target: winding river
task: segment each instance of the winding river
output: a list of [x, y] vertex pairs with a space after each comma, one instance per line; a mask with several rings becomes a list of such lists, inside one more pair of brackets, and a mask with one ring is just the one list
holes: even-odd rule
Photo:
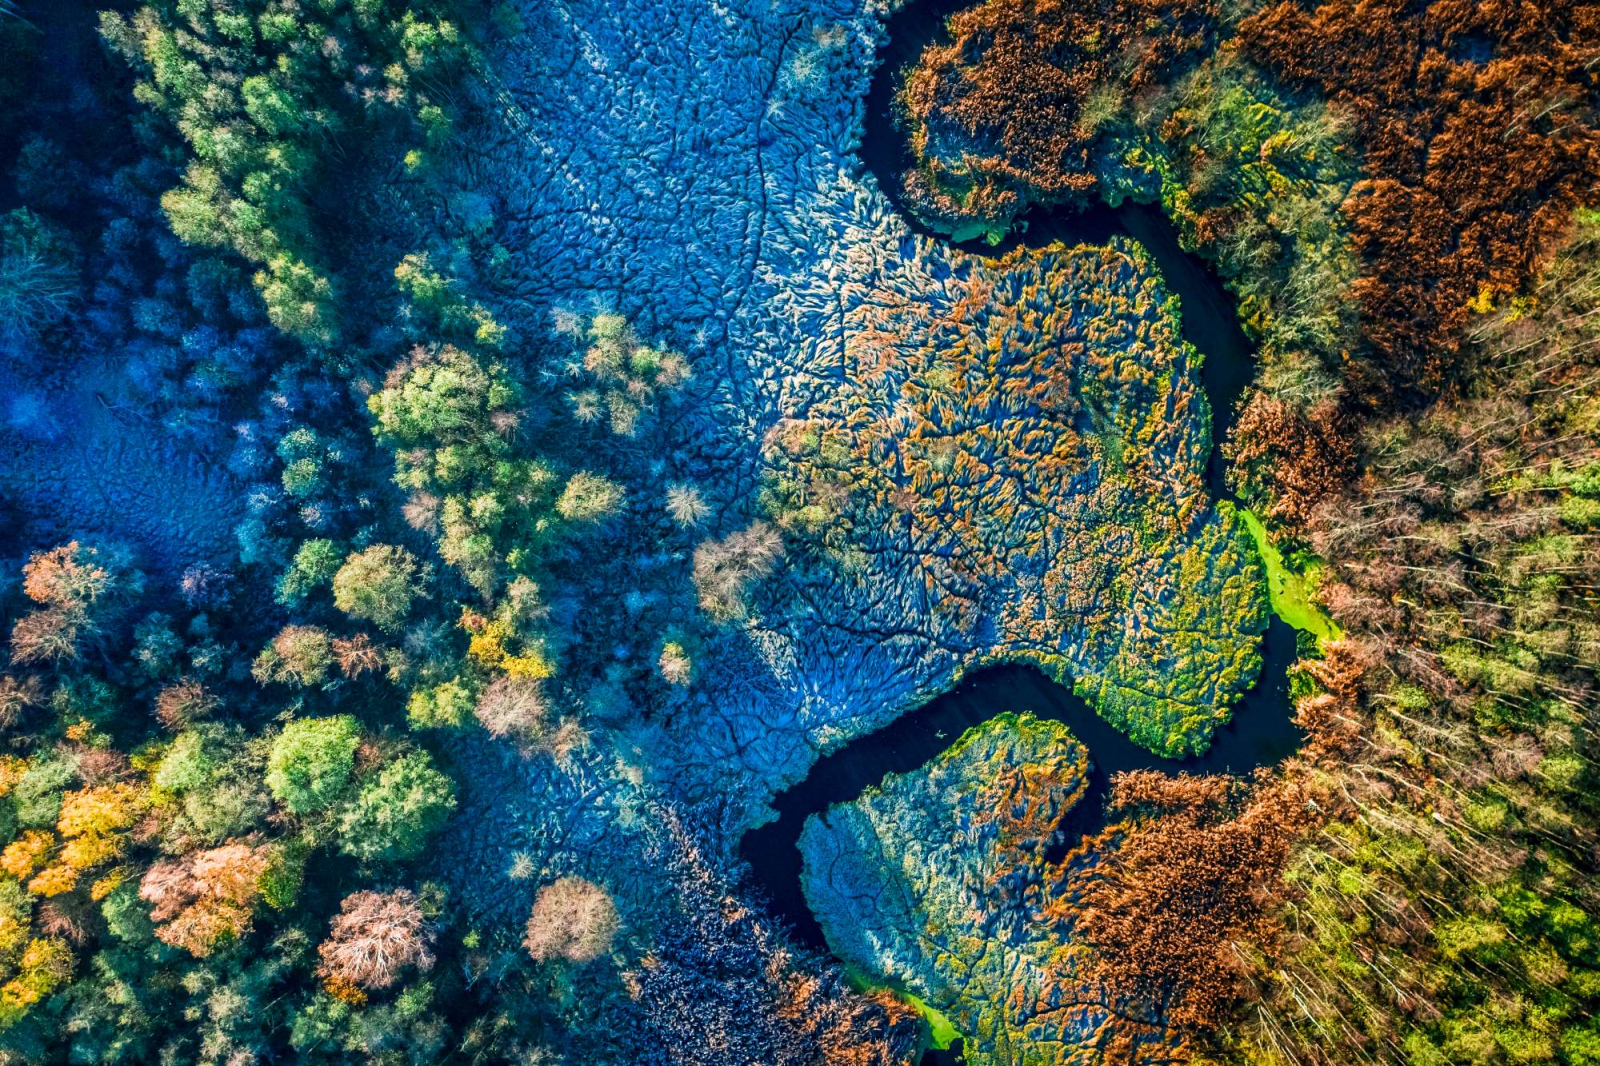
[[[913, 771], [944, 751], [966, 730], [1003, 711], [1025, 711], [1065, 723], [1092, 754], [1089, 790], [1063, 821], [1061, 852], [1105, 827], [1104, 802], [1111, 774], [1147, 768], [1172, 773], [1242, 773], [1279, 762], [1298, 748], [1303, 738], [1293, 722], [1286, 674], [1296, 655], [1296, 631], [1274, 615], [1262, 639], [1262, 672], [1204, 756], [1185, 760], [1164, 759], [1138, 746], [1096, 714], [1083, 700], [1030, 665], [1006, 664], [973, 671], [945, 693], [819, 760], [804, 779], [771, 801], [778, 819], [746, 834], [739, 849], [776, 912], [789, 923], [800, 941], [826, 952], [823, 934], [801, 891], [798, 837], [805, 820], [835, 804], [852, 801], [889, 774]], [[868, 97], [862, 161], [914, 230], [974, 253], [994, 255], [1021, 244], [1040, 248], [1054, 241], [1101, 243], [1118, 234], [1138, 240], [1154, 258], [1169, 289], [1180, 298], [1183, 337], [1203, 353], [1202, 382], [1212, 410], [1214, 441], [1225, 440], [1237, 402], [1254, 374], [1254, 349], [1239, 326], [1233, 300], [1203, 260], [1181, 249], [1175, 230], [1157, 206], [1127, 203], [1115, 209], [1102, 205], [1080, 211], [1033, 208], [998, 247], [980, 239], [960, 243], [917, 222], [900, 202], [898, 178], [910, 161], [890, 113], [898, 74], [926, 45], [945, 37], [944, 20], [971, 0], [917, 0], [891, 16]], [[1205, 478], [1213, 499], [1229, 498], [1221, 449], [1214, 445]], [[959, 1052], [929, 1052], [923, 1064], [958, 1062]]]

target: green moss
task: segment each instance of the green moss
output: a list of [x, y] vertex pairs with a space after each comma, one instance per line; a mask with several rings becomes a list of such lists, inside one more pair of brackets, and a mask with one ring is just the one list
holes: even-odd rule
[[1320, 566], [1314, 561], [1297, 567], [1286, 561], [1268, 536], [1259, 518], [1249, 510], [1241, 508], [1236, 510], [1249, 531], [1267, 572], [1269, 597], [1273, 612], [1285, 622], [1296, 629], [1314, 634], [1322, 642], [1337, 640], [1343, 635], [1339, 626], [1311, 600]]
[[878, 991], [886, 992], [914, 1009], [923, 1017], [928, 1027], [928, 1046], [938, 1050], [947, 1050], [957, 1040], [965, 1040], [965, 1035], [959, 1031], [948, 1016], [914, 993], [890, 983], [875, 980], [859, 968], [847, 964], [844, 968], [847, 980], [853, 988], [860, 992], [867, 993]]

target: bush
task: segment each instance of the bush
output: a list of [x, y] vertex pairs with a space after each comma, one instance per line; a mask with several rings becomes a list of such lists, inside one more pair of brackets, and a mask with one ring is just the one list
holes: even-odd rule
[[746, 594], [749, 586], [772, 571], [783, 554], [782, 540], [776, 530], [766, 523], [759, 521], [720, 540], [707, 540], [695, 550], [693, 576], [702, 608], [716, 621], [728, 621], [743, 617], [747, 613]]
[[578, 964], [591, 962], [608, 952], [619, 925], [617, 910], [609, 894], [599, 885], [579, 877], [564, 877], [542, 888], [537, 896], [527, 923], [524, 945], [535, 961], [543, 962], [559, 957]]

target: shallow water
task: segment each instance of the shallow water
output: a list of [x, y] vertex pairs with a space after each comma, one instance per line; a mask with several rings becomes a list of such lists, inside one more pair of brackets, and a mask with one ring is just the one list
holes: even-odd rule
[[[1286, 674], [1296, 655], [1296, 632], [1274, 615], [1262, 639], [1262, 672], [1204, 756], [1185, 760], [1163, 759], [1138, 746], [1094, 713], [1084, 701], [1031, 666], [1010, 663], [973, 672], [947, 692], [817, 761], [806, 778], [772, 800], [778, 819], [746, 834], [739, 847], [757, 882], [800, 940], [825, 952], [825, 940], [800, 888], [801, 857], [796, 842], [806, 818], [838, 803], [849, 802], [890, 774], [915, 770], [948, 748], [964, 731], [1003, 711], [1026, 712], [1066, 723], [1091, 754], [1089, 790], [1063, 821], [1058, 856], [1105, 827], [1104, 801], [1112, 773], [1151, 768], [1170, 773], [1243, 773], [1279, 762], [1298, 748], [1303, 738], [1293, 721]], [[861, 160], [915, 231], [979, 254], [996, 255], [1020, 245], [1103, 243], [1116, 235], [1134, 238], [1150, 253], [1180, 305], [1183, 337], [1203, 354], [1202, 383], [1212, 410], [1213, 441], [1222, 441], [1233, 422], [1234, 407], [1255, 373], [1254, 349], [1241, 330], [1231, 297], [1204, 260], [1181, 249], [1173, 226], [1156, 206], [1128, 203], [1114, 209], [1102, 204], [1083, 210], [1033, 208], [997, 246], [982, 239], [957, 242], [917, 222], [901, 204], [899, 177], [911, 160], [890, 111], [899, 73], [926, 45], [944, 37], [944, 18], [967, 5], [961, 0], [917, 0], [892, 16], [869, 94]], [[1221, 448], [1214, 445], [1205, 477], [1213, 499], [1229, 498]], [[959, 1044], [949, 1052], [928, 1051], [922, 1066], [959, 1062]]]

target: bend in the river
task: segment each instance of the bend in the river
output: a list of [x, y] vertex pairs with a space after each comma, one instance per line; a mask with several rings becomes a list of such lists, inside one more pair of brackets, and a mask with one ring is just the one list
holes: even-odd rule
[[[826, 951], [821, 931], [801, 892], [798, 836], [807, 817], [856, 798], [890, 774], [915, 770], [951, 746], [966, 730], [1003, 711], [1027, 711], [1066, 723], [1092, 754], [1089, 790], [1062, 823], [1062, 850], [1105, 827], [1104, 802], [1110, 775], [1130, 769], [1154, 769], [1172, 773], [1241, 773], [1278, 762], [1298, 748], [1302, 738], [1292, 720], [1287, 673], [1296, 653], [1296, 631], [1274, 615], [1263, 638], [1261, 675], [1203, 756], [1186, 760], [1166, 759], [1144, 750], [1098, 716], [1086, 702], [1029, 665], [1007, 664], [977, 670], [944, 693], [881, 729], [821, 758], [804, 779], [771, 801], [778, 819], [746, 834], [739, 848], [775, 909], [807, 944]], [[1233, 300], [1202, 259], [1181, 249], [1173, 226], [1157, 207], [1131, 203], [1076, 212], [1034, 207], [1002, 243], [956, 242], [918, 222], [901, 203], [899, 179], [910, 159], [890, 113], [898, 73], [943, 33], [946, 16], [966, 5], [960, 0], [918, 0], [892, 15], [869, 95], [861, 159], [914, 230], [969, 251], [994, 256], [1018, 245], [1103, 243], [1116, 234], [1131, 237], [1146, 247], [1180, 304], [1183, 336], [1203, 354], [1202, 381], [1212, 411], [1213, 447], [1205, 480], [1214, 500], [1228, 498], [1220, 446], [1231, 424], [1235, 404], [1254, 375], [1254, 349], [1239, 326]]]

